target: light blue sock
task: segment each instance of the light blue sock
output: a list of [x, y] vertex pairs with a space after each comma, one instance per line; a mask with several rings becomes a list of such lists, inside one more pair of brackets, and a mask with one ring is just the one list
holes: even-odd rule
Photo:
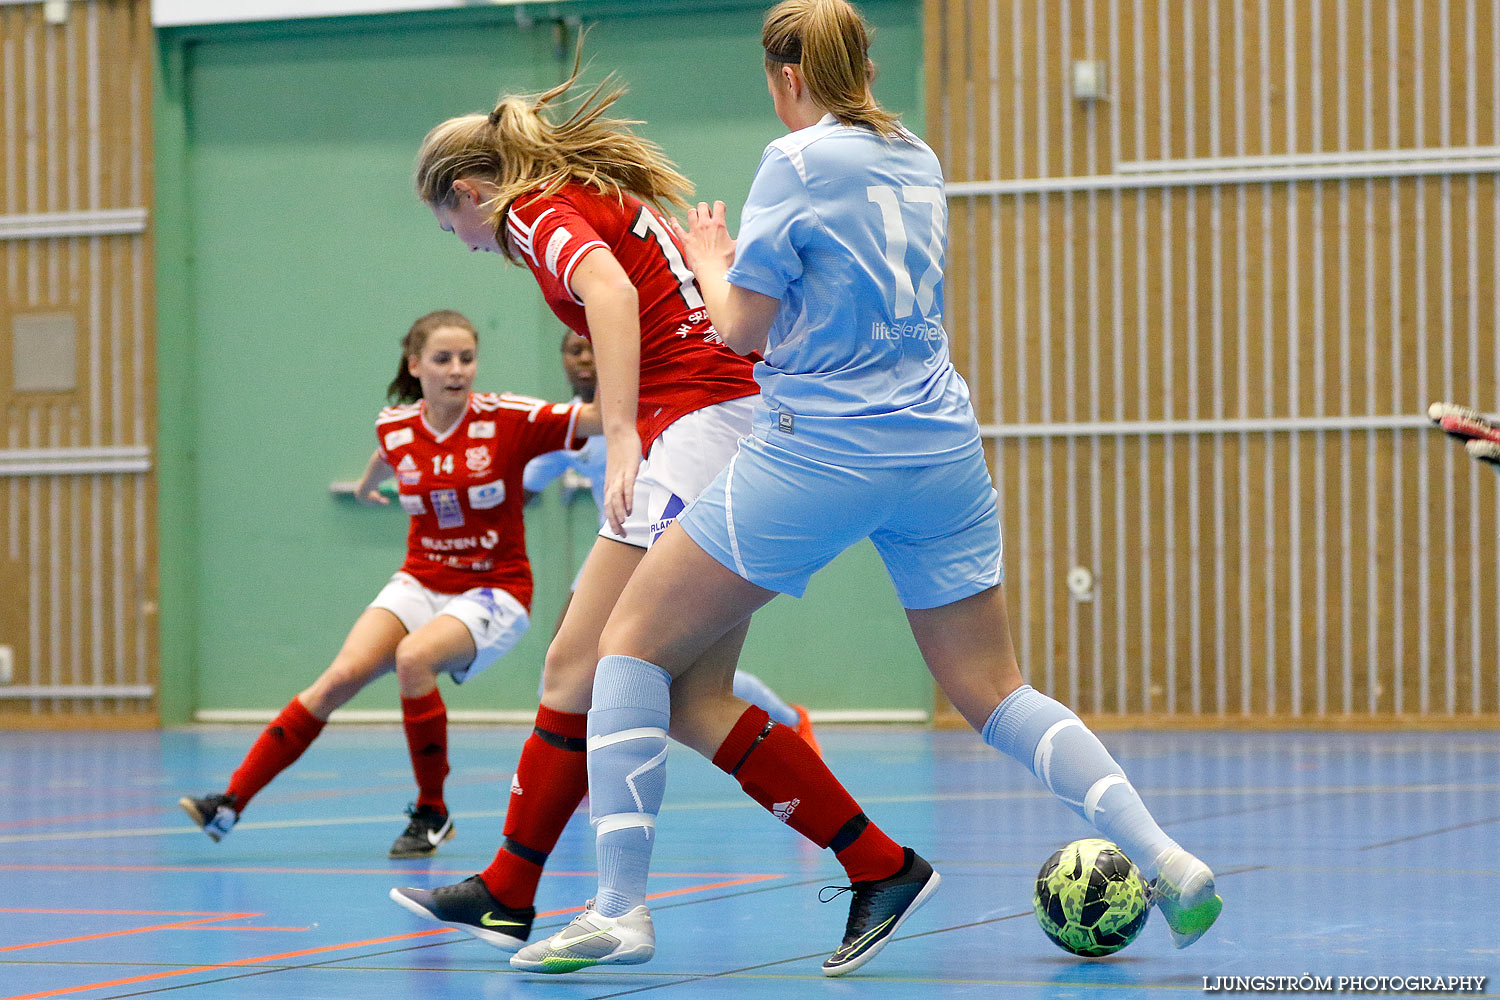
[[1050, 791], [1122, 849], [1148, 879], [1156, 875], [1158, 858], [1166, 851], [1177, 846], [1158, 826], [1124, 773], [1096, 736], [1064, 705], [1024, 684], [999, 704], [980, 731], [986, 744], [1021, 761], [1047, 786]]
[[763, 709], [777, 722], [795, 729], [798, 722], [798, 716], [796, 710], [777, 695], [775, 691], [757, 676], [742, 670], [736, 670], [733, 680], [733, 691], [734, 695]]
[[654, 823], [663, 799], [666, 778], [667, 734], [670, 717], [670, 675], [658, 666], [636, 658], [614, 655], [600, 659], [594, 683], [592, 706], [588, 714], [587, 762], [590, 791], [591, 822], [595, 828], [599, 884], [594, 906], [602, 916], [617, 917], [644, 903], [654, 837]]

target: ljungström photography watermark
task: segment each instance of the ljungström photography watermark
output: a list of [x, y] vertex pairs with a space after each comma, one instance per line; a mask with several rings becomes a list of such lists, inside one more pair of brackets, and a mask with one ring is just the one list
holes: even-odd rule
[[1357, 975], [1323, 976], [1297, 975], [1202, 976], [1202, 990], [1207, 993], [1262, 993], [1285, 992], [1399, 994], [1482, 994], [1486, 992], [1487, 976], [1423, 975], [1395, 976], [1361, 976]]

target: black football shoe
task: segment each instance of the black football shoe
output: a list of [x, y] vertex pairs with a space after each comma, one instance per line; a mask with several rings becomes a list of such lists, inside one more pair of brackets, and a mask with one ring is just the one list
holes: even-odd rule
[[525, 945], [535, 917], [535, 907], [516, 909], [505, 906], [494, 898], [479, 876], [475, 875], [456, 884], [429, 890], [413, 888], [392, 888], [389, 897], [399, 905], [422, 918], [464, 931], [493, 946], [513, 954]]
[[874, 957], [888, 942], [904, 921], [931, 896], [940, 884], [940, 877], [925, 860], [909, 848], [904, 848], [905, 862], [900, 870], [888, 878], [865, 882], [857, 882], [846, 888], [854, 893], [842, 943], [822, 964], [824, 976], [840, 976], [854, 971]]
[[404, 832], [394, 841], [388, 856], [393, 859], [431, 856], [441, 843], [455, 835], [451, 816], [431, 806], [409, 806], [406, 812], [410, 821]]
[[235, 796], [227, 793], [213, 793], [200, 798], [184, 797], [179, 800], [179, 805], [184, 811], [203, 831], [212, 841], [217, 842], [227, 835], [238, 820], [237, 801]]

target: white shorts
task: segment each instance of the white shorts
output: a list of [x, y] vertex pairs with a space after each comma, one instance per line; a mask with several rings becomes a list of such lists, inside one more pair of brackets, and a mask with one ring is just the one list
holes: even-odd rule
[[726, 469], [679, 518], [682, 528], [709, 555], [745, 579], [764, 588], [801, 597], [811, 575], [857, 541], [869, 536], [881, 557], [904, 609], [924, 609], [947, 605], [1001, 583], [1003, 547], [995, 493], [983, 453], [978, 448], [958, 461], [923, 467], [844, 467], [818, 462], [749, 437]]
[[484, 670], [513, 648], [530, 627], [528, 611], [510, 594], [499, 588], [475, 588], [456, 595], [440, 593], [427, 588], [408, 573], [397, 571], [368, 607], [385, 609], [395, 615], [410, 635], [442, 613], [455, 618], [468, 628], [477, 653], [468, 666], [450, 673], [455, 683], [461, 683]]
[[757, 396], [753, 395], [712, 405], [689, 413], [670, 424], [654, 442], [650, 456], [642, 461], [635, 484], [633, 511], [624, 524], [626, 537], [616, 535], [605, 520], [598, 535], [646, 549], [713, 480], [735, 454], [740, 439], [750, 433]]

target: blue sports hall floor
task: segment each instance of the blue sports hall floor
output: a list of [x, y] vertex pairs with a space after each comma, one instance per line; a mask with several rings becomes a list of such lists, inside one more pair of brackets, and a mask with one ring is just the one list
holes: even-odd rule
[[[1105, 738], [1164, 826], [1217, 870], [1226, 910], [1212, 932], [1189, 950], [1175, 951], [1157, 914], [1136, 942], [1113, 958], [1085, 961], [1064, 954], [1043, 937], [1030, 910], [1035, 870], [1055, 848], [1090, 831], [1015, 763], [1000, 759], [968, 732], [826, 727], [820, 731], [827, 759], [880, 825], [928, 857], [945, 877], [941, 889], [874, 961], [847, 979], [824, 979], [818, 963], [840, 940], [848, 896], [820, 906], [818, 887], [839, 882], [839, 867], [748, 801], [730, 779], [675, 744], [652, 881], [659, 953], [652, 963], [551, 978], [511, 972], [503, 954], [469, 936], [417, 920], [386, 899], [390, 886], [447, 884], [485, 867], [499, 839], [509, 775], [526, 732], [518, 728], [455, 727], [448, 799], [458, 833], [432, 860], [388, 861], [411, 787], [400, 730], [387, 727], [334, 727], [256, 801], [227, 840], [214, 845], [177, 810], [178, 795], [220, 789], [257, 730], [209, 727], [160, 733], [0, 732], [0, 997], [353, 998], [449, 998], [766, 997], [1116, 997], [1201, 994], [1234, 977], [1487, 977], [1500, 972], [1500, 733], [1105, 733]], [[566, 830], [540, 888], [538, 932], [564, 923], [593, 887], [592, 839], [582, 814]]]

